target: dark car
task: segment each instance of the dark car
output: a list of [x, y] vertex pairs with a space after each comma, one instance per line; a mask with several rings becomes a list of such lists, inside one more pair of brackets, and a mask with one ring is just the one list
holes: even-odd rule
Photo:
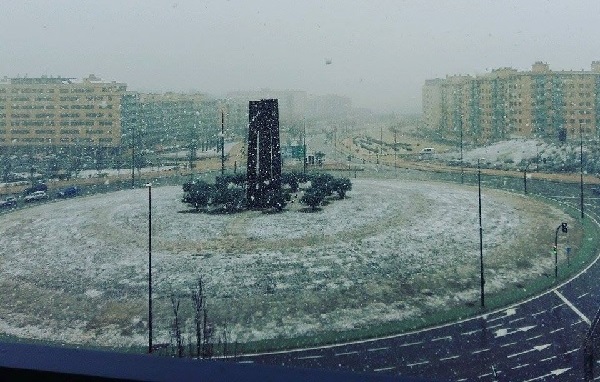
[[28, 195], [38, 191], [42, 191], [46, 192], [48, 189], [47, 185], [44, 183], [37, 183], [26, 189], [25, 188], [24, 195]]
[[9, 197], [2, 201], [0, 201], [0, 208], [13, 208], [17, 206], [17, 199], [13, 197]]
[[75, 186], [71, 186], [62, 190], [57, 193], [57, 197], [61, 198], [65, 198], [74, 197], [80, 194], [80, 188], [79, 188]]

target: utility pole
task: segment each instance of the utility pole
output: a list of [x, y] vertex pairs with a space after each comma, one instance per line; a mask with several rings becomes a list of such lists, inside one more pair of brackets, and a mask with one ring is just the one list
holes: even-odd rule
[[484, 296], [484, 287], [485, 281], [484, 276], [483, 253], [483, 235], [482, 237], [483, 232], [482, 225], [481, 188], [481, 174], [480, 161], [478, 158], [478, 189], [479, 211], [479, 227], [480, 249], [480, 293], [481, 307], [483, 308], [485, 307]]
[[580, 177], [580, 201], [581, 217], [583, 220], [584, 216], [584, 206], [583, 185], [583, 149], [582, 128], [582, 123], [580, 123]]
[[303, 166], [303, 170], [304, 174], [306, 174], [307, 166], [306, 147], [306, 125], [304, 120], [303, 123]]
[[224, 143], [224, 112], [222, 109], [221, 118], [221, 167], [221, 175], [224, 175], [225, 168]]
[[152, 331], [153, 327], [152, 318], [152, 249], [152, 235], [151, 200], [151, 191], [152, 187], [151, 183], [145, 184], [148, 188], [148, 267], [149, 265], [148, 272], [148, 326], [149, 330], [148, 335], [148, 353], [152, 353], [153, 348], [152, 341]]

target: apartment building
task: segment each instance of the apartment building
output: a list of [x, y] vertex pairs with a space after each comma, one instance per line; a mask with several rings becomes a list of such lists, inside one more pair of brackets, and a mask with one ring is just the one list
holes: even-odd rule
[[92, 75], [81, 80], [60, 77], [20, 78], [8, 78], [0, 79], [0, 146], [22, 147], [26, 146], [30, 147], [75, 146], [118, 147], [121, 142], [121, 120], [120, 107], [121, 99], [126, 90], [126, 84], [113, 81], [105, 81]]
[[511, 68], [500, 68], [484, 75], [474, 76], [464, 75], [448, 76], [444, 79], [436, 79], [426, 80], [423, 89], [423, 116], [426, 127], [435, 131], [441, 139], [457, 140], [461, 132], [465, 141], [482, 142], [519, 137], [536, 137], [561, 140], [579, 139], [580, 133], [596, 138], [599, 136], [600, 108], [600, 61], [593, 61], [590, 71], [551, 71], [547, 63], [539, 62], [534, 63], [530, 71], [521, 71]]

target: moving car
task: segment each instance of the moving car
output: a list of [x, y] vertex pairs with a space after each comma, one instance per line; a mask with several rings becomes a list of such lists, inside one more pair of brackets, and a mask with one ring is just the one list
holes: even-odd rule
[[17, 206], [17, 199], [13, 197], [9, 197], [2, 201], [0, 201], [0, 208], [13, 208]]
[[37, 183], [28, 188], [24, 190], [24, 194], [27, 195], [31, 194], [38, 191], [42, 191], [46, 192], [48, 188], [46, 184], [44, 183]]
[[36, 191], [24, 197], [24, 202], [30, 202], [37, 201], [45, 199], [49, 198], [48, 197], [47, 193], [44, 191]]
[[62, 190], [57, 193], [57, 197], [62, 198], [67, 198], [74, 197], [80, 194], [80, 188], [76, 186], [71, 186]]

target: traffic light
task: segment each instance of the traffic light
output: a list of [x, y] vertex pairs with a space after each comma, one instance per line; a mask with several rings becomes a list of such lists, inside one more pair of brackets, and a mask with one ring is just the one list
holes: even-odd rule
[[564, 222], [562, 223], [561, 224], [561, 228], [563, 233], [567, 233], [568, 229], [567, 228], [567, 224], [568, 223]]

